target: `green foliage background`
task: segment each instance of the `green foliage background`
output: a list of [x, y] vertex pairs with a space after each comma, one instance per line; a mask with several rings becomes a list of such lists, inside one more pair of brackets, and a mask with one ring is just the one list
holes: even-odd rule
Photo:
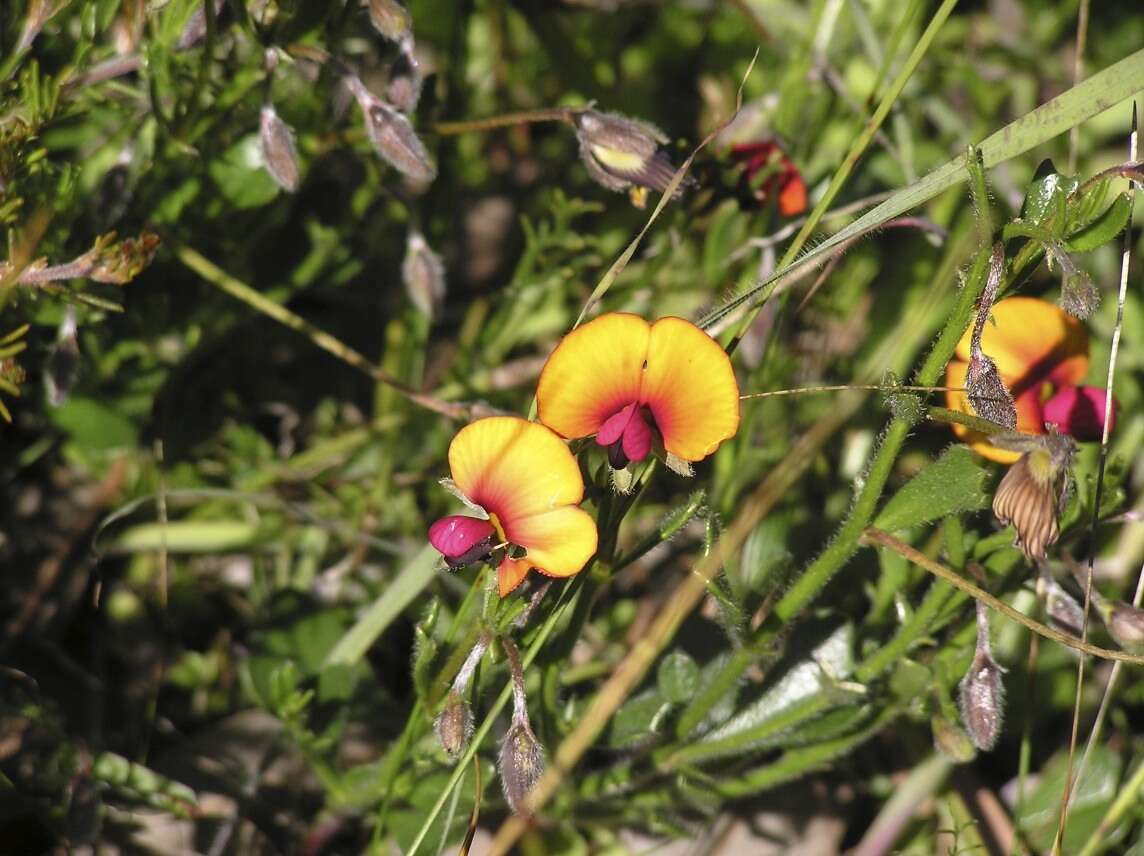
[[[408, 400], [380, 372], [467, 416], [491, 407], [527, 416], [539, 366], [649, 215], [588, 180], [569, 126], [553, 121], [457, 131], [438, 125], [589, 102], [658, 124], [677, 164], [744, 99], [736, 139], [781, 138], [816, 203], [916, 45], [925, 52], [810, 243], [836, 233], [860, 214], [849, 203], [907, 187], [1072, 85], [1077, 2], [961, 4], [931, 39], [923, 35], [936, 3], [412, 0], [409, 8], [426, 82], [413, 122], [439, 168], [429, 187], [415, 188], [374, 153], [328, 51], [380, 94], [397, 53], [357, 2], [198, 3], [32, 1], [6, 3], [0, 19], [0, 220], [9, 244], [0, 295], [0, 396], [12, 419], [1, 426], [0, 837], [23, 853], [94, 842], [172, 852], [429, 852], [461, 842], [477, 791], [470, 763], [455, 775], [431, 730], [450, 680], [483, 625], [505, 632], [526, 601], [486, 602], [474, 569], [448, 574], [424, 540], [428, 524], [457, 505], [438, 484], [458, 421]], [[894, 551], [858, 547], [862, 528], [876, 524], [967, 577], [971, 561], [985, 567], [984, 588], [1027, 614], [1039, 614], [1035, 573], [986, 511], [1001, 470], [955, 445], [947, 426], [921, 420], [918, 400], [859, 390], [744, 401], [741, 431], [688, 481], [661, 469], [629, 501], [611, 496], [596, 452], [583, 453], [592, 511], [622, 521], [614, 551], [575, 580], [555, 583], [523, 630], [533, 727], [551, 755], [586, 713], [603, 683], [762, 485], [774, 484], [766, 512], [556, 793], [522, 846], [541, 853], [636, 852], [673, 837], [708, 842], [735, 822], [774, 830], [780, 850], [805, 844], [809, 819], [829, 819], [835, 848], [882, 843], [907, 853], [985, 848], [1048, 851], [1065, 773], [1076, 680], [1075, 654], [994, 615], [995, 654], [1008, 671], [1005, 732], [993, 753], [975, 755], [959, 729], [955, 695], [974, 648], [974, 604]], [[1113, 327], [1128, 182], [1115, 178], [1043, 216], [1022, 208], [1030, 183], [1050, 172], [1087, 178], [1127, 159], [1128, 101], [1098, 105], [1094, 91], [1068, 103], [1092, 119], [989, 167], [985, 198], [957, 183], [910, 213], [923, 220], [877, 231], [764, 307], [734, 355], [744, 393], [820, 384], [875, 384], [914, 377], [939, 333], [972, 309], [973, 259], [994, 228], [1027, 263], [1005, 287], [1056, 301], [1061, 275], [1043, 264], [1043, 244], [1012, 227], [1022, 217], [1065, 241], [1105, 296], [1093, 319], [1090, 382], [1103, 387]], [[602, 301], [603, 309], [697, 318], [771, 273], [793, 235], [773, 204], [749, 205], [722, 138], [696, 156], [697, 188], [666, 208]], [[1142, 852], [1140, 666], [1124, 667], [1070, 813], [1063, 852]], [[1103, 485], [1102, 517], [1140, 507], [1144, 311], [1134, 262], [1114, 389], [1121, 408]], [[477, 679], [480, 850], [507, 815], [493, 769], [508, 671], [496, 648]], [[1093, 3], [1083, 57], [1090, 74], [1121, 64], [1127, 94], [1144, 89], [1144, 13]], [[1097, 528], [1097, 586], [1106, 596], [1131, 600], [1144, 546], [1133, 516]], [[409, 230], [418, 228], [446, 262], [448, 295], [432, 322], [414, 308], [401, 282]], [[1050, 573], [1086, 556], [1100, 450], [1084, 446]], [[281, 192], [258, 160], [259, 111], [268, 99], [295, 132], [303, 181], [295, 194]], [[44, 382], [68, 306], [77, 315], [79, 370], [65, 402], [52, 405]], [[34, 284], [19, 279], [35, 258], [62, 265], [96, 247], [99, 270]], [[1108, 664], [1092, 659], [1080, 697], [1080, 754], [1108, 680]], [[52, 12], [28, 47], [18, 51], [28, 20]], [[1004, 821], [986, 821], [979, 790], [993, 794]], [[181, 47], [196, 13], [205, 35]]]

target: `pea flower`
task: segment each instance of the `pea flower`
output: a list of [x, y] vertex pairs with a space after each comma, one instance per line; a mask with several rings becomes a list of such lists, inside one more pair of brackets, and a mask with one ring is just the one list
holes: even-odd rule
[[[1105, 420], [1105, 389], [1080, 385], [1088, 371], [1088, 338], [1084, 325], [1051, 303], [1037, 298], [1013, 297], [999, 301], [992, 309], [992, 322], [985, 324], [981, 338], [982, 349], [992, 358], [1005, 385], [1012, 394], [1017, 413], [1016, 430], [1026, 434], [1046, 434], [1046, 423], [1056, 426], [1059, 432], [1082, 441], [1100, 440]], [[953, 431], [977, 452], [994, 461], [1011, 464], [1020, 457], [1020, 452], [996, 447], [979, 433], [955, 423]], [[972, 324], [958, 344], [955, 357], [947, 366], [946, 383], [948, 387], [964, 388], [971, 355]], [[951, 410], [974, 413], [964, 392], [946, 392], [947, 405]], [[1115, 420], [1115, 406], [1110, 418]]]
[[532, 569], [552, 577], [570, 577], [580, 571], [598, 547], [595, 522], [579, 505], [585, 489], [578, 465], [565, 443], [545, 426], [515, 417], [491, 417], [475, 421], [460, 430], [450, 444], [448, 456], [452, 479], [445, 485], [456, 492], [477, 516], [452, 515], [439, 519], [429, 528], [429, 542], [442, 553], [450, 567], [459, 567], [486, 559], [497, 566], [498, 589], [502, 598], [516, 589]]
[[542, 371], [536, 395], [540, 421], [568, 439], [595, 435], [597, 444], [607, 448], [611, 465], [618, 470], [646, 458], [658, 440], [670, 461], [696, 462], [715, 452], [721, 442], [735, 435], [739, 424], [739, 390], [731, 363], [722, 348], [702, 330], [682, 318], [665, 317], [652, 324], [630, 313], [607, 313], [569, 333], [552, 352]]
[[775, 139], [733, 144], [730, 151], [730, 159], [741, 166], [739, 180], [740, 188], [761, 205], [776, 194], [779, 213], [784, 217], [795, 217], [805, 213], [807, 206], [807, 190], [805, 182], [795, 164], [784, 152]]

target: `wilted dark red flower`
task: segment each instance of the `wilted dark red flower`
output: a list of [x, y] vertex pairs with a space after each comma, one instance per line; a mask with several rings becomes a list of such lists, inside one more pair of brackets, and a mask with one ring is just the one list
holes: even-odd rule
[[778, 210], [783, 217], [796, 217], [807, 210], [807, 190], [805, 182], [798, 169], [774, 139], [734, 144], [730, 151], [730, 160], [741, 165], [740, 184], [742, 189], [762, 205], [777, 194]]

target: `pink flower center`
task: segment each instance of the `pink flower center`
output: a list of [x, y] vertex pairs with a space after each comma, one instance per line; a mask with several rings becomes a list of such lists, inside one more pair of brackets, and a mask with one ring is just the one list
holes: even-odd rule
[[614, 469], [621, 469], [631, 461], [640, 461], [647, 457], [651, 449], [654, 420], [650, 413], [637, 402], [627, 405], [606, 419], [597, 434], [596, 442], [600, 445], [608, 448], [609, 461]]

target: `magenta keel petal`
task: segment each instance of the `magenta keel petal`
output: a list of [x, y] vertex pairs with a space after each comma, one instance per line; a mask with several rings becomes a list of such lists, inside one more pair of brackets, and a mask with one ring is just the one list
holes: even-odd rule
[[[1043, 405], [1044, 422], [1056, 425], [1061, 432], [1072, 436], [1081, 441], [1096, 441], [1101, 439], [1105, 420], [1105, 405], [1106, 393], [1105, 389], [1088, 386], [1075, 387], [1067, 386], [1061, 389]], [[1114, 400], [1111, 417], [1110, 432], [1115, 423], [1116, 404]]]
[[431, 525], [428, 534], [428, 538], [433, 547], [443, 554], [448, 560], [464, 556], [483, 542], [490, 541], [495, 535], [495, 529], [489, 521], [461, 515], [450, 515], [438, 520]]
[[642, 461], [650, 451], [652, 443], [652, 432], [642, 413], [636, 411], [624, 430], [622, 445], [624, 454], [630, 461]]
[[600, 446], [609, 446], [621, 438], [625, 432], [636, 408], [636, 403], [631, 403], [607, 418], [598, 431], [596, 441]]

